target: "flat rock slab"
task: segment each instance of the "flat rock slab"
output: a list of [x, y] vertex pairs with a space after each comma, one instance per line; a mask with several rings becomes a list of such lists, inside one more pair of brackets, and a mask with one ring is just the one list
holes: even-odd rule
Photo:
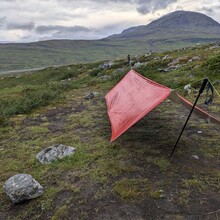
[[36, 157], [41, 164], [46, 164], [51, 163], [51, 162], [65, 157], [73, 154], [75, 150], [75, 148], [73, 147], [67, 146], [60, 144], [58, 145], [54, 145], [47, 148], [38, 153]]
[[17, 174], [8, 179], [3, 186], [3, 188], [5, 192], [10, 198], [13, 203], [18, 203], [35, 198], [36, 198], [42, 195], [44, 191], [42, 186], [34, 179], [33, 179], [31, 175], [27, 174]]

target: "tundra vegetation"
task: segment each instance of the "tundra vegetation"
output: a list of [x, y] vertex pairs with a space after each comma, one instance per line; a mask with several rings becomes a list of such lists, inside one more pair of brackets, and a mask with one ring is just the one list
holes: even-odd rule
[[[220, 185], [220, 173], [219, 169], [220, 147], [219, 127], [193, 115], [180, 141], [172, 160], [168, 158], [189, 112], [181, 106], [173, 103], [168, 99], [141, 120], [115, 141], [110, 144], [110, 124], [107, 113], [104, 96], [129, 70], [125, 59], [113, 60], [113, 64], [106, 68], [99, 67], [107, 61], [70, 65], [57, 68], [51, 67], [34, 72], [1, 76], [0, 83], [0, 184], [2, 186], [8, 178], [19, 173], [31, 174], [46, 190], [41, 197], [14, 206], [0, 186], [0, 219], [103, 219], [216, 219], [220, 218], [220, 199], [219, 195]], [[220, 47], [215, 44], [206, 44], [182, 49], [145, 55], [131, 56], [131, 63], [139, 73], [153, 80], [177, 91], [191, 101], [195, 100], [203, 78], [207, 76], [211, 82], [216, 82], [215, 89], [220, 90], [220, 62]], [[54, 144], [63, 144], [76, 147], [76, 151], [73, 155], [44, 166], [39, 163], [35, 157], [41, 150]], [[220, 119], [220, 99], [216, 94], [211, 105], [204, 105], [205, 92], [199, 100], [199, 106]], [[175, 69], [164, 72], [169, 64], [178, 59]], [[83, 99], [90, 92], [98, 93], [91, 99]], [[191, 83], [191, 93], [184, 91], [183, 87]]]

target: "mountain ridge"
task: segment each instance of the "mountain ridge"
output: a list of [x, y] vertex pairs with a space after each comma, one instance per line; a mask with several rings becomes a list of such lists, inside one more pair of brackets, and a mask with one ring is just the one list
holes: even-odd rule
[[97, 40], [71, 40], [67, 39], [61, 40], [55, 40], [41, 41], [29, 43], [12, 43], [0, 44], [0, 72], [6, 71], [38, 68], [43, 67], [71, 64], [72, 63], [81, 63], [126, 57], [127, 57], [127, 54], [144, 54], [153, 51], [162, 51], [176, 49], [189, 46], [193, 46], [197, 43], [207, 43], [209, 42], [220, 41], [220, 24], [211, 18], [201, 13], [185, 11], [175, 11], [177, 12], [170, 13], [146, 25], [142, 25], [126, 29], [119, 34], [112, 35], [108, 37]]
[[159, 18], [153, 21], [146, 25], [142, 25], [134, 27], [131, 27], [122, 31], [120, 34], [115, 34], [107, 37], [107, 39], [127, 38], [142, 37], [151, 34], [160, 34], [162, 39], [161, 32], [162, 29], [163, 34], [168, 35], [163, 31], [169, 30], [169, 35], [172, 34], [175, 36], [177, 30], [178, 30], [196, 33], [201, 35], [201, 34], [210, 36], [210, 32], [218, 37], [220, 34], [220, 25], [218, 22], [204, 14], [198, 12], [186, 11], [175, 11]]

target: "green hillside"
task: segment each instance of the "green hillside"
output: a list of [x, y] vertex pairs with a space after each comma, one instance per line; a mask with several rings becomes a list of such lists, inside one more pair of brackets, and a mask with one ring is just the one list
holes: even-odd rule
[[[20, 220], [29, 219], [166, 219], [216, 219], [219, 215], [219, 189], [220, 176], [219, 167], [220, 143], [219, 136], [220, 128], [216, 125], [205, 121], [193, 115], [182, 137], [172, 160], [168, 157], [189, 112], [181, 106], [173, 103], [168, 99], [126, 132], [113, 143], [109, 143], [110, 137], [110, 124], [107, 114], [104, 96], [127, 72], [130, 68], [127, 64], [125, 59], [115, 59], [109, 67], [105, 68], [99, 65], [107, 61], [82, 64], [73, 64], [57, 68], [51, 67], [29, 74], [17, 74], [0, 77], [0, 185], [2, 186], [8, 178], [19, 173], [29, 173], [44, 187], [45, 193], [40, 197], [14, 206], [0, 186], [0, 219]], [[216, 90], [220, 92], [220, 47], [216, 44], [207, 44], [184, 49], [131, 57], [132, 66], [141, 74], [157, 82], [174, 89], [191, 101], [195, 100], [203, 78], [207, 76], [211, 82], [215, 82]], [[63, 144], [76, 147], [76, 154], [45, 166], [41, 165], [35, 158], [36, 154], [43, 149], [54, 144]], [[215, 92], [214, 102], [210, 105], [204, 105], [205, 93], [200, 98], [198, 105], [214, 116], [220, 119], [220, 99]], [[192, 91], [188, 94], [183, 88], [187, 84], [191, 84]], [[96, 92], [95, 98], [87, 99], [83, 97], [92, 92]], [[176, 69], [164, 70], [170, 67], [175, 62]]]

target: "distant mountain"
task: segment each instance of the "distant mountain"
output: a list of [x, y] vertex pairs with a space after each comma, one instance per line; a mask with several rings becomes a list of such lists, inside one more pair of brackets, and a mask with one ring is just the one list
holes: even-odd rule
[[107, 39], [115, 40], [122, 39], [144, 39], [148, 40], [153, 39], [153, 40], [162, 39], [174, 39], [178, 40], [183, 39], [192, 41], [196, 39], [211, 39], [220, 38], [220, 24], [211, 18], [201, 13], [194, 12], [188, 11], [176, 11], [166, 15], [162, 17], [157, 20], [151, 22], [151, 24], [134, 27], [129, 28], [125, 30], [120, 34], [113, 35], [108, 37]]
[[143, 54], [152, 51], [162, 51], [175, 49], [183, 47], [195, 45], [197, 43], [204, 43], [216, 41], [220, 41], [220, 24], [209, 17], [201, 13], [185, 11], [176, 11], [160, 18], [147, 25], [143, 25], [136, 27], [132, 27], [125, 30], [120, 34], [116, 34], [100, 40], [54, 40], [31, 43], [15, 44], [10, 43], [4, 44], [0, 44], [0, 73], [9, 70], [17, 70], [37, 68], [57, 65], [61, 65], [75, 63], [79, 63], [96, 61], [108, 59], [112, 59], [124, 57], [126, 60], [127, 54]]

